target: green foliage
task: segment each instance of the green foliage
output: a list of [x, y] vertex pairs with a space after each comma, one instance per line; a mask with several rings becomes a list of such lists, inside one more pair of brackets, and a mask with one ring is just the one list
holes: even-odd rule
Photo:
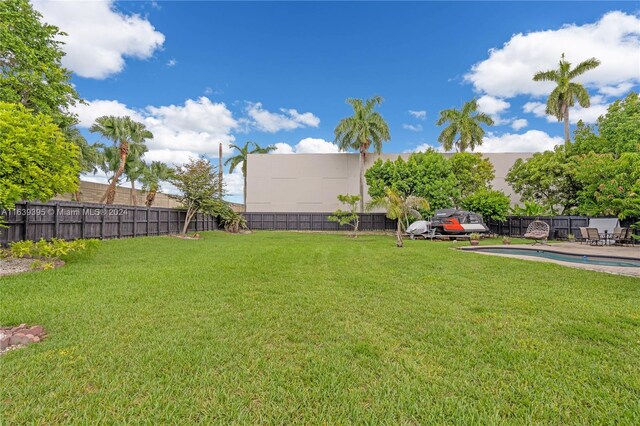
[[375, 152], [380, 154], [382, 147], [382, 143], [391, 139], [388, 125], [384, 119], [374, 108], [382, 103], [383, 99], [379, 96], [375, 96], [365, 100], [353, 98], [347, 99], [347, 103], [351, 105], [353, 109], [353, 115], [349, 117], [342, 119], [334, 130], [335, 137], [335, 141], [341, 150], [355, 150], [361, 153], [368, 152], [372, 145]]
[[462, 198], [466, 197], [478, 191], [483, 190], [490, 189], [490, 182], [494, 179], [495, 175], [494, 168], [489, 159], [485, 158], [479, 153], [464, 153], [459, 153], [453, 154], [449, 159], [453, 173], [457, 179]]
[[428, 201], [422, 197], [411, 195], [406, 195], [395, 189], [387, 187], [384, 192], [384, 196], [375, 197], [368, 205], [368, 209], [372, 209], [378, 207], [384, 207], [386, 211], [386, 217], [397, 221], [396, 237], [397, 247], [403, 247], [402, 232], [408, 227], [412, 220], [419, 219], [423, 216], [419, 212], [428, 210], [430, 207]]
[[31, 114], [23, 105], [0, 102], [0, 152], [2, 156], [0, 163], [0, 209], [12, 209], [18, 200], [49, 200], [57, 194], [76, 191], [78, 184], [78, 176], [80, 169], [78, 162], [78, 148], [68, 140], [49, 116], [42, 114]]
[[183, 229], [183, 233], [185, 233], [192, 218], [197, 212], [210, 210], [216, 206], [220, 201], [219, 184], [219, 177], [216, 168], [205, 159], [191, 159], [189, 163], [178, 168], [170, 182], [181, 192], [175, 198], [183, 205], [186, 210], [186, 217]]
[[497, 221], [504, 221], [510, 209], [510, 198], [501, 191], [482, 189], [470, 195], [463, 199], [461, 204], [463, 208], [482, 215], [485, 220], [491, 219]]
[[474, 98], [473, 100], [466, 102], [460, 110], [454, 108], [441, 111], [440, 116], [436, 123], [438, 125], [449, 124], [439, 135], [438, 140], [446, 151], [450, 151], [455, 148], [459, 152], [472, 151], [482, 144], [485, 132], [481, 125], [483, 124], [490, 126], [494, 124], [493, 119], [487, 114], [481, 112], [477, 112], [477, 102]]
[[585, 154], [592, 152], [603, 154], [613, 154], [616, 158], [625, 152], [640, 153], [640, 102], [638, 93], [632, 92], [625, 99], [617, 100], [609, 106], [606, 114], [598, 118], [596, 127], [586, 125], [580, 121], [574, 133], [574, 141], [570, 150], [572, 155]]
[[554, 151], [546, 151], [542, 153], [536, 153], [528, 160], [518, 159], [507, 174], [506, 180], [517, 193], [521, 195], [523, 201], [542, 205], [553, 213], [557, 213], [556, 208], [560, 208], [563, 214], [569, 213], [577, 204], [577, 187], [574, 176], [575, 172], [574, 165], [568, 161], [563, 148], [559, 147]]
[[479, 233], [471, 233], [469, 236], [470, 241], [471, 240], [478, 241], [481, 239], [481, 234]]
[[337, 222], [341, 225], [347, 225], [353, 227], [353, 237], [357, 236], [359, 224], [358, 204], [361, 199], [359, 195], [340, 194], [337, 197], [340, 202], [348, 207], [348, 210], [343, 210], [339, 209], [333, 212], [332, 215], [328, 216], [328, 220]]
[[489, 182], [494, 177], [493, 167], [489, 161], [482, 158], [480, 154], [461, 153], [455, 154], [448, 159], [440, 153], [430, 149], [424, 152], [412, 154], [407, 161], [399, 157], [396, 161], [388, 161], [377, 160], [365, 173], [369, 190], [369, 195], [373, 198], [385, 196], [385, 188], [390, 188], [399, 192], [404, 195], [413, 195], [421, 197], [427, 200], [430, 206], [430, 212], [439, 209], [448, 208], [459, 203], [463, 196], [467, 196], [476, 191], [489, 188]]
[[64, 54], [60, 38], [65, 35], [57, 27], [41, 22], [42, 15], [35, 11], [27, 0], [0, 0], [0, 100], [8, 102], [21, 104], [33, 112], [48, 115], [57, 126], [64, 128], [74, 124], [77, 120], [75, 116], [68, 112], [70, 107], [76, 104], [80, 99], [70, 80], [71, 73], [60, 64]]
[[247, 222], [243, 215], [233, 210], [229, 203], [225, 202], [222, 200], [216, 200], [206, 212], [209, 213], [217, 217], [218, 222], [226, 232], [237, 233], [244, 229], [248, 229]]
[[163, 163], [158, 161], [155, 161], [144, 168], [142, 176], [140, 180], [142, 183], [142, 187], [147, 193], [145, 204], [147, 207], [151, 207], [155, 199], [156, 193], [160, 190], [162, 182], [170, 181], [174, 176], [175, 170]]
[[[227, 159], [224, 164], [229, 166], [229, 173], [232, 173], [238, 165], [242, 164], [243, 185], [244, 191], [243, 189], [244, 204], [246, 208], [247, 186], [246, 178], [247, 174], [248, 154], [266, 154], [275, 150], [276, 148], [273, 144], [264, 148], [260, 147], [256, 142], [248, 141], [241, 147], [233, 144], [229, 145], [239, 153]], [[253, 149], [250, 147], [253, 146]]]
[[98, 240], [92, 239], [84, 239], [69, 241], [53, 238], [50, 242], [43, 239], [37, 242], [28, 240], [15, 242], [11, 243], [8, 252], [11, 257], [18, 258], [51, 259], [67, 259], [72, 255], [88, 251], [98, 246]]

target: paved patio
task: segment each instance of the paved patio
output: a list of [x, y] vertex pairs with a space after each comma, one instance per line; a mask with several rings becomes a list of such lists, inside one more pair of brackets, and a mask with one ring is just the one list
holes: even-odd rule
[[[624, 257], [640, 261], [640, 246], [629, 247], [617, 246], [593, 246], [585, 244], [575, 243], [563, 242], [561, 243], [553, 243], [545, 246], [526, 244], [515, 244], [508, 246], [503, 245], [481, 246], [487, 248], [491, 247], [500, 248], [511, 248], [515, 249], [522, 248], [535, 248], [569, 254], [581, 254], [591, 256], [605, 256]], [[549, 262], [570, 267], [614, 274], [631, 276], [640, 278], [640, 267], [630, 267], [614, 266], [594, 265], [569, 262], [551, 259], [520, 255], [492, 253], [477, 251], [479, 254], [516, 258], [531, 261]], [[463, 247], [462, 249], [466, 251], [471, 251], [472, 247]]]

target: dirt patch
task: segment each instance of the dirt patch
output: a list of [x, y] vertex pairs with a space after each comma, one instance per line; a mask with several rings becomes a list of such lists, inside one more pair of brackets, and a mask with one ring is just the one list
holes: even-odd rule
[[199, 240], [201, 237], [199, 233], [196, 233], [191, 235], [187, 234], [176, 234], [170, 235], [173, 237], [188, 240]]
[[0, 276], [7, 275], [15, 274], [32, 271], [34, 270], [31, 265], [35, 262], [35, 259], [21, 258], [5, 258], [0, 260]]

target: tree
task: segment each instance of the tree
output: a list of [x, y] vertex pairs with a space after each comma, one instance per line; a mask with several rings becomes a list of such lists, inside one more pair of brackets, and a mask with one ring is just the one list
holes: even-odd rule
[[186, 233], [190, 222], [195, 214], [199, 212], [214, 209], [217, 203], [221, 202], [219, 190], [219, 177], [215, 167], [210, 164], [206, 159], [191, 159], [189, 163], [177, 168], [174, 176], [171, 181], [181, 193], [175, 198], [183, 205], [186, 210], [186, 215], [182, 233]]
[[80, 168], [78, 161], [78, 148], [66, 138], [50, 116], [43, 114], [34, 114], [22, 105], [0, 102], [0, 152], [2, 156], [0, 163], [0, 209], [12, 209], [19, 200], [37, 200], [46, 201], [58, 194], [76, 191], [78, 186], [78, 175]]
[[510, 199], [504, 192], [495, 190], [481, 189], [463, 199], [461, 204], [464, 209], [469, 210], [482, 215], [485, 220], [504, 221], [510, 209]]
[[335, 140], [340, 149], [345, 151], [351, 149], [359, 151], [360, 155], [359, 163], [360, 163], [359, 187], [360, 203], [360, 211], [364, 212], [365, 157], [371, 146], [373, 146], [375, 153], [379, 154], [382, 149], [382, 143], [391, 139], [388, 126], [384, 118], [373, 109], [382, 103], [383, 99], [379, 96], [375, 96], [366, 100], [350, 98], [345, 101], [352, 106], [354, 114], [352, 116], [342, 119], [334, 130]]
[[452, 170], [458, 181], [458, 186], [460, 189], [461, 197], [465, 197], [482, 190], [487, 190], [491, 187], [491, 182], [495, 177], [495, 172], [492, 164], [489, 159], [485, 158], [479, 153], [465, 153], [457, 153], [452, 155], [449, 160]]
[[585, 154], [592, 152], [604, 154], [609, 153], [618, 158], [623, 152], [640, 152], [640, 100], [637, 92], [631, 92], [624, 99], [613, 102], [608, 108], [607, 113], [598, 118], [596, 126], [586, 125], [580, 120], [574, 133], [574, 140], [569, 151], [572, 155]]
[[[96, 119], [96, 122], [91, 126], [90, 131], [98, 133], [107, 139], [111, 140], [117, 148], [119, 153], [119, 160], [118, 167], [103, 197], [107, 204], [113, 204], [115, 198], [116, 186], [125, 169], [127, 158], [131, 145], [144, 145], [146, 139], [153, 138], [153, 134], [147, 130], [144, 124], [134, 121], [129, 117], [102, 116]], [[142, 149], [138, 147], [134, 149]]]
[[161, 182], [170, 180], [174, 175], [174, 169], [159, 161], [155, 161], [148, 165], [144, 170], [141, 180], [143, 186], [142, 187], [147, 193], [145, 203], [146, 207], [151, 207], [154, 202], [156, 194], [160, 190]]
[[582, 84], [572, 81], [577, 77], [592, 69], [600, 65], [600, 61], [595, 58], [591, 58], [582, 62], [572, 69], [570, 62], [566, 61], [563, 53], [560, 60], [558, 69], [538, 72], [533, 77], [533, 81], [554, 82], [556, 86], [548, 97], [546, 107], [546, 114], [555, 116], [560, 121], [564, 120], [564, 129], [565, 145], [570, 145], [569, 107], [574, 106], [576, 100], [581, 107], [586, 108], [590, 106], [590, 101], [588, 92]]
[[0, 100], [12, 103], [19, 103], [35, 113], [41, 113], [51, 116], [54, 123], [63, 129], [76, 123], [77, 118], [68, 110], [81, 99], [70, 81], [71, 73], [60, 64], [64, 53], [61, 47], [64, 43], [60, 39], [64, 34], [57, 27], [41, 22], [42, 15], [34, 10], [28, 0], [0, 0]]
[[129, 150], [125, 164], [124, 173], [130, 183], [130, 203], [135, 206], [137, 205], [137, 197], [136, 193], [135, 182], [142, 177], [147, 167], [147, 165], [142, 158], [144, 154], [148, 150], [145, 144], [131, 144]]
[[542, 153], [536, 153], [528, 160], [518, 159], [507, 174], [506, 180], [518, 194], [522, 195], [522, 200], [541, 204], [550, 210], [554, 215], [559, 207], [562, 214], [569, 214], [577, 205], [577, 197], [578, 185], [575, 179], [575, 165], [567, 161], [567, 157], [563, 147], [556, 147], [555, 151], [546, 151]]
[[439, 135], [438, 140], [446, 151], [450, 151], [455, 147], [458, 152], [464, 152], [468, 149], [473, 150], [482, 144], [485, 132], [481, 125], [484, 124], [490, 126], [494, 124], [493, 119], [488, 115], [481, 112], [477, 112], [477, 102], [474, 98], [473, 100], [466, 102], [460, 110], [454, 108], [441, 111], [440, 116], [436, 123], [439, 126], [449, 122], [449, 125]]
[[347, 194], [345, 195], [340, 194], [337, 198], [340, 202], [348, 207], [348, 210], [339, 209], [333, 212], [332, 215], [328, 216], [328, 220], [336, 222], [340, 225], [347, 225], [353, 227], [353, 237], [357, 238], [359, 223], [358, 205], [360, 200], [360, 196]]
[[[239, 164], [242, 164], [243, 186], [244, 205], [246, 210], [247, 190], [247, 182], [246, 178], [247, 174], [247, 162], [249, 154], [266, 154], [276, 149], [276, 147], [271, 145], [264, 148], [260, 147], [256, 142], [248, 141], [241, 147], [231, 143], [230, 147], [238, 151], [238, 154], [227, 159], [224, 164], [229, 166], [230, 164], [229, 173], [232, 173]], [[253, 144], [254, 148], [250, 149]]]
[[398, 191], [391, 188], [386, 188], [384, 196], [374, 198], [369, 204], [368, 208], [383, 207], [386, 209], [386, 216], [393, 220], [397, 220], [396, 235], [396, 244], [398, 248], [403, 247], [402, 233], [410, 223], [410, 218], [419, 219], [422, 217], [419, 210], [428, 210], [429, 206], [428, 201], [421, 197], [411, 195], [407, 196]]

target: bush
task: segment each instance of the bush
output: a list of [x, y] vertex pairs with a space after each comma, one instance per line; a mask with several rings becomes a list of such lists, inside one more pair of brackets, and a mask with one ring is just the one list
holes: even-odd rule
[[227, 232], [236, 233], [248, 228], [246, 220], [243, 215], [233, 210], [228, 203], [216, 200], [209, 210], [209, 213], [217, 217], [219, 225]]
[[91, 250], [98, 245], [98, 241], [94, 239], [68, 241], [54, 238], [50, 242], [43, 239], [37, 242], [27, 240], [12, 243], [8, 251], [10, 256], [16, 258], [53, 259], [67, 259], [72, 255], [77, 254]]
[[497, 221], [503, 221], [505, 220], [510, 208], [510, 200], [508, 196], [501, 191], [491, 190], [480, 190], [465, 198], [461, 203], [463, 208], [482, 215], [484, 220], [491, 219]]

